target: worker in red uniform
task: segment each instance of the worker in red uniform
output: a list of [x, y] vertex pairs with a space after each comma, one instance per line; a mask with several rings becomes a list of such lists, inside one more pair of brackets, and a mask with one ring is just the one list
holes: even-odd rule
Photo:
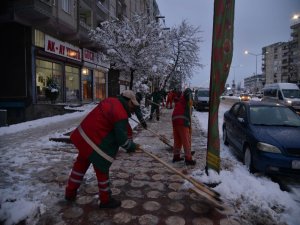
[[178, 162], [184, 160], [180, 156], [181, 149], [183, 145], [185, 157], [184, 155], [185, 165], [195, 165], [196, 161], [192, 159], [191, 146], [191, 124], [192, 96], [192, 92], [190, 88], [187, 88], [183, 93], [176, 104], [172, 114], [173, 136], [174, 136], [173, 157], [173, 162]]
[[[70, 137], [72, 141], [79, 151], [68, 181], [65, 192], [65, 199], [71, 201], [76, 199], [77, 191], [90, 164], [92, 164], [94, 168], [98, 182], [100, 204], [99, 208], [115, 208], [120, 206], [121, 202], [111, 197], [111, 193], [109, 185], [109, 169], [115, 158], [120, 146], [128, 152], [135, 152], [140, 146], [132, 141], [132, 130], [128, 121], [128, 118], [139, 108], [139, 104], [136, 99], [134, 92], [130, 90], [125, 90], [120, 96], [107, 98], [102, 101], [90, 112], [76, 129], [72, 133]], [[142, 126], [146, 126], [145, 121], [141, 121]]]
[[166, 108], [171, 109], [173, 108], [173, 100], [175, 96], [174, 97], [175, 94], [173, 90], [170, 90], [167, 96], [166, 107]]

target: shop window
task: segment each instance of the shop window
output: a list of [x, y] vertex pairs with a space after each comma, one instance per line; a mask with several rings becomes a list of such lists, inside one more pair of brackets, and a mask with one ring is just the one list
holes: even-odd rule
[[93, 97], [92, 92], [93, 94], [92, 90], [93, 92], [92, 83], [93, 85], [92, 78], [92, 70], [86, 69], [88, 68], [83, 68], [82, 71], [82, 79], [83, 97], [83, 101], [89, 102], [87, 101], [92, 101]]
[[100, 71], [95, 70], [94, 73], [94, 85], [95, 99], [98, 101], [100, 101], [106, 98], [106, 86], [105, 73], [104, 73]]
[[48, 61], [37, 59], [36, 62], [36, 87], [37, 101], [40, 102], [47, 102], [46, 95], [45, 95], [47, 84], [47, 80], [48, 78], [52, 78], [57, 85], [59, 89], [59, 95], [57, 100], [55, 101], [61, 102], [62, 100], [62, 73], [63, 73], [62, 69], [62, 65], [60, 64]]
[[79, 102], [80, 100], [80, 87], [79, 70], [80, 72], [79, 68], [69, 66], [65, 66], [65, 72], [66, 82], [65, 80], [66, 86], [66, 101], [69, 102]]

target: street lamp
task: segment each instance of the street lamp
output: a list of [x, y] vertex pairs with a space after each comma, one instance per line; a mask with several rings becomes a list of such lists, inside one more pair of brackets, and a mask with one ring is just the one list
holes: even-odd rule
[[236, 78], [235, 73], [235, 69], [243, 66], [241, 65], [239, 65], [235, 66], [231, 65], [231, 69], [232, 67], [234, 71], [234, 83], [236, 83], [236, 81], [235, 76]]
[[294, 25], [300, 22], [300, 14], [294, 14], [291, 19], [292, 19], [293, 23], [293, 25]]
[[246, 50], [244, 53], [247, 55], [250, 54], [248, 55], [252, 55], [256, 57], [256, 74], [254, 75], [257, 75], [257, 57], [263, 54], [255, 54], [250, 52]]

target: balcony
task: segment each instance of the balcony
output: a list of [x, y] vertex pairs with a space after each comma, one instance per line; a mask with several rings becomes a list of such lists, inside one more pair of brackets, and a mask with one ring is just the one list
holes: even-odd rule
[[49, 20], [52, 16], [52, 0], [18, 0], [20, 1], [15, 1], [14, 8], [15, 16], [16, 20], [22, 24], [28, 24], [26, 23], [32, 24], [41, 23], [41, 21]]

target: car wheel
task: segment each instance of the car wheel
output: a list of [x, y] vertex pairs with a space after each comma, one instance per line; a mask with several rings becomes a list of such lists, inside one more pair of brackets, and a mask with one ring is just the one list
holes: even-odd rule
[[223, 142], [226, 146], [227, 145], [229, 144], [228, 140], [226, 127], [224, 127], [223, 130]]
[[252, 173], [256, 172], [255, 171], [255, 170], [253, 166], [253, 159], [251, 151], [249, 146], [248, 145], [245, 149], [244, 154], [244, 164], [249, 172]]

